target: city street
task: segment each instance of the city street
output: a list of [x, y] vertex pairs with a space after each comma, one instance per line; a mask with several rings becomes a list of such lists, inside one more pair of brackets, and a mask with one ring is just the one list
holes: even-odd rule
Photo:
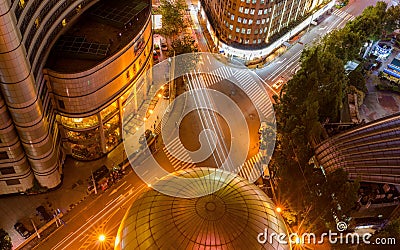
[[[37, 245], [35, 249], [112, 249], [119, 225], [125, 213], [134, 199], [149, 187], [133, 172], [131, 172], [110, 189], [96, 195], [92, 195], [76, 207], [63, 218], [66, 224], [57, 229], [49, 238]], [[309, 32], [306, 33], [283, 54], [277, 58], [270, 64], [262, 68], [253, 70], [264, 84], [270, 95], [279, 93], [281, 87], [277, 89], [271, 86], [279, 79], [289, 80], [299, 67], [299, 60], [302, 50], [316, 42], [323, 36], [334, 29], [342, 27], [355, 16], [359, 15], [366, 6], [373, 5], [378, 1], [370, 1], [352, 0], [349, 5], [339, 10], [335, 10], [329, 15], [317, 26], [310, 26]], [[217, 149], [213, 159], [214, 165], [220, 165], [221, 159], [225, 158], [230, 148], [225, 146], [231, 140], [222, 140], [230, 137], [226, 125], [220, 118], [204, 110], [194, 118], [184, 120], [183, 123], [188, 123], [190, 127], [194, 127], [198, 129], [190, 129], [182, 124], [180, 129], [185, 137], [191, 139], [191, 143], [183, 144], [188, 148], [195, 148], [198, 143], [191, 137], [200, 131], [209, 128], [217, 132], [218, 142], [212, 142], [211, 137], [207, 137], [210, 147], [215, 143]], [[209, 48], [201, 34], [203, 33], [196, 17], [197, 2], [190, 2], [190, 15], [194, 19], [192, 28], [202, 52]], [[164, 146], [154, 157], [161, 162], [174, 162], [165, 167], [168, 170], [176, 170], [190, 168], [195, 164], [182, 164], [174, 160], [167, 152]], [[187, 77], [189, 90], [193, 90], [203, 86], [210, 86], [214, 80], [205, 76]], [[257, 94], [258, 93], [249, 82], [242, 81], [242, 88], [252, 94], [251, 99], [261, 109], [265, 110], [269, 108]], [[197, 95], [191, 100], [195, 106], [214, 105], [211, 96], [201, 96]], [[260, 121], [251, 121], [251, 114], [256, 111], [250, 109], [246, 118], [252, 125], [251, 129], [258, 128]], [[248, 153], [251, 157], [256, 155], [257, 148]], [[98, 238], [101, 234], [105, 234], [105, 240], [101, 242]], [[252, 138], [250, 147], [256, 143], [257, 139]], [[169, 142], [170, 146], [176, 145], [176, 139]], [[148, 162], [144, 161], [140, 166], [146, 168]], [[195, 126], [189, 123], [197, 124]]]

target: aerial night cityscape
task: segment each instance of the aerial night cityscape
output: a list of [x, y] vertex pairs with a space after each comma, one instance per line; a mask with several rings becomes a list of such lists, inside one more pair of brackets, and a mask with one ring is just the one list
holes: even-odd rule
[[400, 249], [400, 0], [0, 0], [0, 250], [22, 249], [50, 250], [219, 249], [271, 249], [275, 250], [304, 249], [341, 250]]

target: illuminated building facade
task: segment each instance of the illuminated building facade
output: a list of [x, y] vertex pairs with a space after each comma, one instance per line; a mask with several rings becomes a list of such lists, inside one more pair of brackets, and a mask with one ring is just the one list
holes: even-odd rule
[[[317, 12], [313, 12], [322, 7], [324, 3], [330, 1], [318, 0], [230, 0], [226, 1], [212, 0], [201, 0], [203, 11], [202, 15], [207, 20], [207, 27], [214, 41], [219, 49], [229, 54], [251, 60], [255, 58], [264, 56], [271, 52], [267, 48], [280, 37], [287, 33], [297, 25], [304, 21], [304, 24], [308, 24], [333, 6], [334, 1], [331, 1], [323, 11]], [[298, 31], [295, 30], [291, 35], [295, 35]], [[304, 20], [309, 16], [311, 20]]]
[[93, 0], [0, 0], [0, 33], [0, 74], [0, 194], [23, 192], [32, 187], [35, 179], [44, 187], [53, 188], [60, 184], [63, 160], [67, 153], [80, 160], [91, 160], [105, 155], [121, 141], [121, 128], [122, 106], [128, 95], [129, 91], [136, 87], [135, 79], [151, 66], [152, 51], [150, 1], [142, 0], [97, 1]]

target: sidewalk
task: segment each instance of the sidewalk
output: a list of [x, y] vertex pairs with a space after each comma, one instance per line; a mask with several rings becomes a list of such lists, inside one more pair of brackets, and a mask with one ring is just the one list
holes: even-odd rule
[[36, 213], [36, 207], [43, 205], [50, 215], [57, 207], [65, 214], [78, 204], [88, 197], [87, 191], [88, 183], [87, 179], [91, 176], [91, 172], [103, 165], [105, 165], [110, 169], [123, 161], [124, 155], [123, 143], [120, 143], [109, 155], [94, 161], [84, 162], [75, 160], [67, 156], [63, 169], [63, 182], [60, 188], [56, 190], [42, 194], [30, 195], [16, 195], [0, 197], [0, 228], [4, 228], [10, 235], [14, 248], [21, 244], [25, 240], [14, 230], [13, 225], [18, 221], [22, 222], [28, 230], [35, 232], [31, 220], [32, 219], [38, 228], [45, 224]]

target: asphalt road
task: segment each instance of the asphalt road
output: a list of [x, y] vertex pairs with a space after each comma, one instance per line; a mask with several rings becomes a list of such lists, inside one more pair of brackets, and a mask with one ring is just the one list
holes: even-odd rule
[[[131, 173], [110, 189], [100, 194], [92, 196], [81, 203], [68, 214], [64, 218], [66, 224], [53, 233], [47, 240], [38, 245], [35, 249], [45, 250], [50, 249], [112, 249], [117, 231], [124, 214], [136, 196], [148, 188], [134, 173]], [[355, 15], [359, 15], [366, 6], [375, 4], [377, 1], [368, 1], [356, 0], [350, 2], [350, 5], [328, 16], [317, 26], [311, 26], [309, 32], [302, 36], [299, 43], [294, 44], [289, 50], [278, 58], [272, 63], [264, 68], [255, 70], [256, 74], [260, 77], [272, 93], [278, 93], [279, 90], [271, 87], [275, 81], [281, 77], [288, 79], [294, 74], [299, 65], [298, 61], [305, 46], [309, 46], [318, 39], [335, 28], [340, 28]], [[97, 237], [101, 234], [105, 234], [106, 238], [104, 242], [100, 242]]]

